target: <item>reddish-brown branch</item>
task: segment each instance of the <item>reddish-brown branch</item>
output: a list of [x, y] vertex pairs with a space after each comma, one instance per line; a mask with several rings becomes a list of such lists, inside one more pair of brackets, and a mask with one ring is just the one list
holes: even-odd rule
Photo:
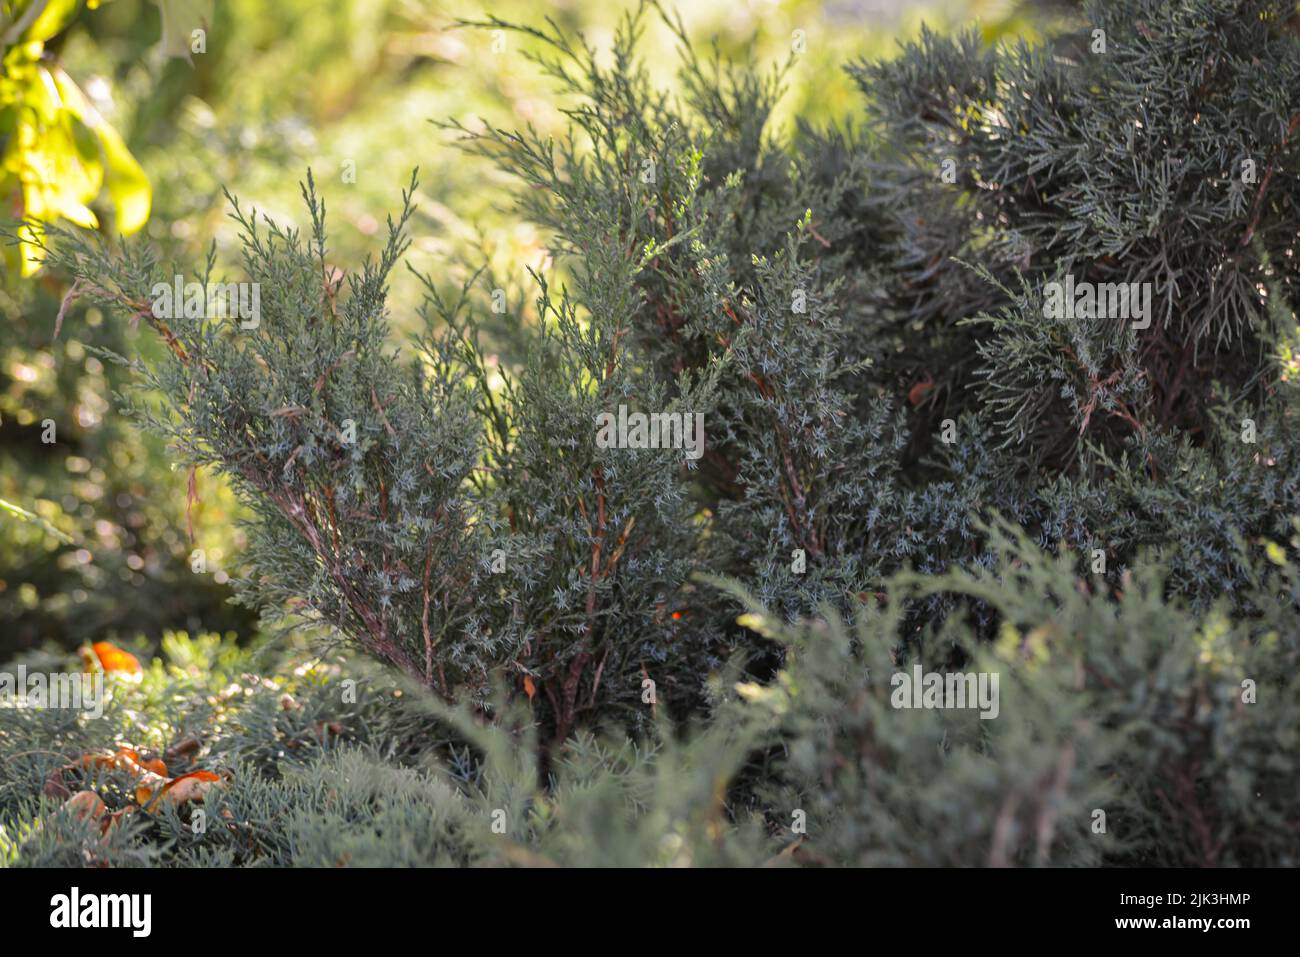
[[1300, 124], [1300, 112], [1291, 117], [1290, 122], [1281, 143], [1275, 146], [1271, 153], [1269, 161], [1254, 202], [1252, 219], [1241, 242], [1241, 246], [1247, 246], [1253, 237], [1263, 212], [1263, 202], [1265, 195], [1275, 171], [1277, 158], [1282, 149], [1286, 148], [1291, 137]]
[[371, 392], [373, 405], [380, 416], [383, 424], [386, 430], [392, 437], [396, 438], [397, 434], [387, 417], [384, 409], [379, 400], [374, 388], [372, 387]]
[[[595, 523], [593, 528], [586, 507], [580, 495], [577, 500], [579, 510], [592, 532], [592, 546], [586, 606], [587, 622], [582, 640], [584, 646], [571, 662], [562, 688], [560, 705], [557, 711], [557, 724], [555, 743], [561, 745], [571, 730], [576, 712], [578, 693], [583, 672], [591, 659], [594, 640], [598, 581], [602, 576], [602, 561], [607, 531], [607, 507], [603, 469], [597, 463], [593, 475], [596, 490]], [[607, 388], [615, 372], [620, 341], [626, 330], [620, 329], [613, 336], [609, 356], [606, 363], [604, 381]]]
[[[784, 482], [778, 480], [778, 486], [794, 535], [808, 553], [816, 558], [822, 556], [822, 548], [810, 520], [806, 529], [798, 517], [806, 511], [806, 498], [798, 478], [787, 439], [774, 412], [772, 418], [773, 431], [784, 470]], [[765, 379], [750, 371], [747, 376], [757, 387], [761, 396], [770, 401], [775, 399], [775, 391]], [[737, 327], [743, 324], [729, 303], [723, 300], [722, 307]]]
[[328, 367], [321, 373], [313, 387], [313, 395], [319, 395], [326, 385], [331, 374], [346, 361], [356, 355], [355, 349], [349, 349], [343, 353]]
[[352, 585], [337, 555], [332, 556], [325, 547], [319, 530], [310, 517], [311, 507], [300, 494], [271, 485], [256, 475], [249, 475], [250, 480], [258, 484], [282, 514], [324, 561], [347, 606], [358, 618], [367, 634], [359, 639], [375, 655], [393, 664], [405, 673], [418, 680], [425, 680], [423, 671], [400, 646], [388, 638], [387, 625], [382, 616], [363, 599]]
[[433, 644], [430, 633], [429, 624], [430, 589], [430, 578], [433, 554], [431, 542], [426, 549], [426, 558], [423, 575], [423, 598], [421, 622], [425, 653], [425, 676], [426, 684], [432, 686], [433, 658]]

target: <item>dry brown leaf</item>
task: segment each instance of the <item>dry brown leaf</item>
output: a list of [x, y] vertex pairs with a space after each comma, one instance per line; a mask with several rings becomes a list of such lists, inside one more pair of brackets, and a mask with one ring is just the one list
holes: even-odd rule
[[[81, 757], [80, 766], [85, 769], [106, 768], [126, 771], [135, 777], [132, 793], [135, 803], [155, 813], [164, 801], [177, 805], [193, 800], [203, 800], [210, 788], [222, 782], [221, 776], [213, 772], [204, 770], [195, 771], [172, 778], [166, 777], [166, 765], [159, 759], [143, 760], [137, 751], [122, 746], [112, 754], [88, 754]], [[127, 809], [113, 817], [115, 824]]]
[[340, 722], [334, 721], [317, 720], [314, 724], [316, 739], [323, 739], [328, 735], [338, 736], [343, 734], [344, 729]]
[[160, 759], [144, 760], [137, 758], [137, 763], [142, 767], [154, 773], [164, 777], [168, 777], [168, 770], [164, 762]]
[[136, 812], [137, 808], [133, 805], [129, 805], [119, 810], [113, 812], [102, 822], [101, 831], [105, 833], [120, 825], [126, 817]]
[[140, 774], [151, 773], [157, 776], [167, 777], [167, 769], [164, 763], [159, 759], [144, 760], [136, 750], [122, 746], [113, 754], [91, 754], [82, 756], [82, 767], [107, 767], [130, 771]]
[[106, 810], [106, 805], [94, 791], [83, 790], [69, 798], [64, 804], [64, 808], [82, 820], [99, 820]]
[[70, 768], [62, 767], [54, 770], [47, 777], [43, 789], [43, 794], [48, 797], [65, 800], [71, 797], [72, 793], [65, 782], [64, 773]]
[[152, 768], [160, 768], [165, 772], [165, 765], [160, 761], [143, 762], [136, 751], [124, 747], [111, 754], [92, 754], [83, 756], [81, 762], [84, 768], [107, 768], [127, 771], [137, 779], [133, 787], [133, 798], [141, 805], [146, 804], [153, 796], [169, 782], [164, 773], [160, 773]]
[[133, 790], [134, 799], [139, 805], [144, 806], [161, 790], [165, 790], [169, 783], [167, 779], [152, 772], [145, 771], [136, 783]]
[[176, 760], [197, 751], [201, 745], [201, 739], [195, 734], [190, 734], [176, 742], [166, 749], [163, 756], [167, 760]]
[[220, 775], [207, 771], [196, 771], [176, 778], [166, 784], [163, 789], [162, 800], [178, 805], [193, 800], [204, 800], [209, 790], [221, 782]]

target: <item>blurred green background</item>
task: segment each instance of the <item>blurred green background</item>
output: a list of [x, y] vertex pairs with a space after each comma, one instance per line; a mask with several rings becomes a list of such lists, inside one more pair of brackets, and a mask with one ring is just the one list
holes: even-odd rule
[[[490, 169], [465, 157], [430, 119], [556, 130], [565, 119], [548, 81], [527, 57], [528, 38], [509, 32], [503, 49], [490, 30], [456, 28], [457, 19], [500, 19], [541, 27], [545, 16], [608, 51], [616, 23], [634, 4], [620, 0], [429, 2], [422, 0], [175, 0], [52, 1], [65, 13], [39, 48], [24, 46], [16, 28], [36, 0], [0, 0], [6, 75], [0, 89], [0, 218], [32, 214], [33, 143], [24, 141], [23, 120], [32, 116], [26, 69], [61, 70], [81, 92], [88, 107], [67, 138], [68, 164], [52, 171], [54, 187], [81, 187], [98, 227], [111, 237], [123, 223], [121, 204], [110, 189], [114, 168], [105, 153], [103, 189], [73, 180], [78, 152], [92, 170], [106, 140], [85, 137], [85, 117], [96, 115], [118, 132], [147, 178], [152, 207], [142, 231], [167, 259], [195, 264], [215, 241], [220, 260], [231, 264], [234, 237], [221, 188], [285, 224], [302, 224], [299, 183], [310, 166], [330, 208], [333, 259], [348, 270], [377, 245], [385, 214], [396, 206], [413, 167], [420, 166], [419, 207], [408, 262], [422, 272], [446, 279], [457, 254], [473, 248], [520, 271], [544, 259], [543, 237], [511, 216], [508, 190]], [[191, 543], [187, 530], [187, 475], [174, 469], [165, 448], [121, 419], [114, 396], [124, 373], [92, 354], [94, 346], [130, 356], [157, 351], [158, 342], [93, 309], [69, 308], [57, 341], [53, 335], [65, 284], [42, 269], [25, 276], [11, 244], [0, 284], [0, 659], [105, 639], [148, 648], [168, 630], [254, 633], [255, 616], [229, 602], [242, 544], [238, 507], [219, 479], [199, 473]], [[940, 30], [978, 23], [987, 41], [1036, 33], [1069, 5], [985, 0], [907, 3], [888, 0], [692, 0], [676, 6], [696, 44], [715, 38], [724, 57], [777, 65], [802, 41], [776, 121], [787, 132], [797, 117], [815, 124], [859, 118], [862, 106], [841, 66], [853, 58], [890, 55], [897, 39], [915, 34], [923, 23]], [[652, 20], [641, 48], [646, 65], [666, 88], [674, 84], [677, 59], [672, 34]], [[399, 271], [391, 303], [395, 331], [415, 331], [416, 280]], [[206, 572], [190, 570], [194, 548], [205, 550]], [[55, 442], [41, 441], [47, 419], [55, 424]]]

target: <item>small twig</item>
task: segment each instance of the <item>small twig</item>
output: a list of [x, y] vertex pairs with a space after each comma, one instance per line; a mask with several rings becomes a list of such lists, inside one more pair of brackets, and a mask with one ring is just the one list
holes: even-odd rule
[[193, 504], [199, 500], [196, 481], [196, 474], [197, 466], [192, 466], [188, 473], [187, 488], [186, 517], [188, 537], [191, 544], [195, 543], [194, 535], [192, 511]]
[[1271, 154], [1265, 174], [1262, 180], [1253, 205], [1253, 216], [1240, 245], [1244, 247], [1249, 244], [1258, 226], [1263, 210], [1263, 200], [1274, 173], [1278, 154], [1286, 147], [1291, 136], [1300, 124], [1300, 112], [1292, 116], [1281, 143], [1275, 146]]
[[371, 391], [373, 404], [375, 408], [381, 416], [382, 422], [390, 436], [396, 438], [397, 434], [387, 417], [384, 408], [380, 403], [376, 391], [372, 385]]
[[831, 248], [831, 243], [819, 234], [814, 225], [810, 222], [807, 228], [810, 234], [821, 243], [824, 248]]
[[356, 355], [355, 349], [349, 349], [338, 357], [338, 359], [323, 371], [313, 387], [313, 396], [319, 395], [321, 391], [327, 383], [329, 376], [346, 361]]
[[604, 653], [599, 663], [594, 676], [593, 686], [589, 700], [588, 707], [594, 707], [598, 690], [601, 680], [602, 675], [609, 653], [610, 647], [607, 645]]
[[425, 667], [426, 683], [432, 686], [433, 656], [433, 643], [431, 638], [429, 626], [430, 578], [433, 553], [432, 552], [432, 542], [426, 549], [426, 559], [423, 576], [423, 602], [421, 622], [425, 651]]

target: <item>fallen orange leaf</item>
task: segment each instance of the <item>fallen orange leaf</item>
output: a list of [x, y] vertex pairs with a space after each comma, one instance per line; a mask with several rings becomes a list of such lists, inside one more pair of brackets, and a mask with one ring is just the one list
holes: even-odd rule
[[[133, 792], [135, 800], [142, 805], [148, 802], [156, 792], [167, 784], [166, 769], [161, 761], [142, 762], [137, 752], [127, 748], [121, 748], [113, 754], [85, 755], [82, 759], [82, 767], [105, 767], [122, 770], [132, 773], [137, 779]], [[155, 768], [162, 768], [160, 774]]]
[[315, 733], [317, 738], [323, 740], [329, 735], [338, 736], [343, 734], [344, 730], [342, 724], [336, 721], [331, 721], [317, 720], [314, 724]]
[[120, 748], [118, 754], [122, 755], [138, 766], [163, 777], [168, 777], [168, 771], [163, 761], [159, 759], [145, 760], [140, 757], [139, 753], [133, 750], [125, 748]]
[[927, 372], [924, 379], [918, 382], [909, 390], [908, 397], [910, 403], [914, 406], [919, 406], [924, 399], [926, 395], [934, 385], [934, 380]]
[[139, 772], [146, 771], [164, 777], [169, 774], [164, 762], [159, 759], [143, 760], [137, 751], [122, 746], [116, 753], [105, 755], [85, 755], [82, 759], [83, 766], [109, 767]]
[[83, 756], [80, 762], [83, 768], [108, 768], [126, 771], [134, 775], [133, 796], [136, 803], [143, 807], [160, 798], [150, 810], [155, 812], [163, 800], [176, 804], [203, 799], [210, 788], [222, 780], [221, 776], [213, 772], [202, 770], [190, 772], [170, 779], [166, 776], [166, 765], [160, 760], [143, 761], [137, 751], [123, 747], [110, 754], [88, 754]]
[[139, 770], [138, 766], [130, 754], [120, 751], [109, 754], [84, 754], [80, 762], [84, 768], [103, 767], [116, 769]]
[[140, 673], [142, 669], [140, 663], [136, 657], [108, 642], [96, 642], [91, 647], [100, 664], [105, 672], [112, 672], [119, 671], [131, 673]]
[[119, 810], [109, 814], [101, 826], [102, 831], [106, 833], [122, 823], [125, 818], [135, 812], [137, 808], [131, 804]]
[[141, 766], [154, 773], [164, 777], [168, 776], [168, 771], [164, 762], [160, 759], [156, 759], [145, 761], [137, 758], [137, 763]]
[[179, 805], [191, 800], [203, 800], [210, 789], [222, 780], [219, 774], [201, 770], [177, 777], [164, 786], [162, 799]]
[[84, 790], [73, 795], [64, 803], [64, 807], [71, 813], [84, 820], [98, 820], [106, 810], [106, 805], [94, 791]]
[[136, 802], [142, 806], [147, 804], [161, 788], [165, 790], [168, 783], [166, 779], [151, 772], [146, 772], [137, 782], [134, 789], [134, 797]]

